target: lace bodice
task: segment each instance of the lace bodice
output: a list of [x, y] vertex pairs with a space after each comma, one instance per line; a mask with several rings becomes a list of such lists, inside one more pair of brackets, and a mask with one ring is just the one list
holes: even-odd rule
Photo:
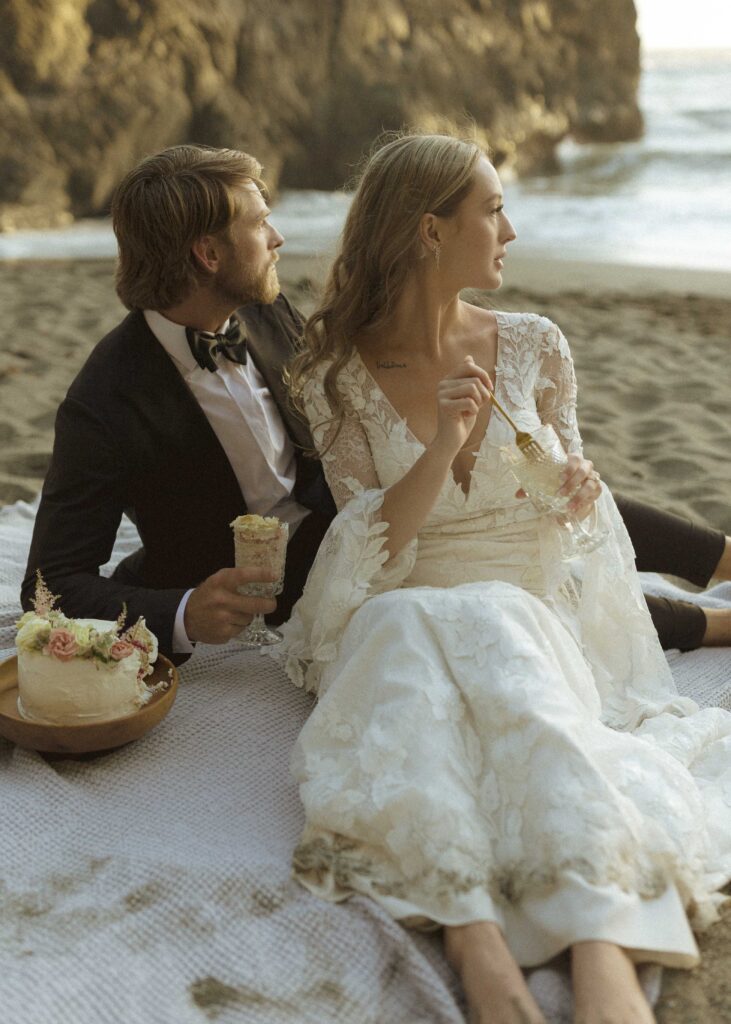
[[[338, 386], [346, 404], [347, 415], [333, 445], [329, 445], [337, 429], [321, 383], [328, 366], [322, 365], [305, 390], [305, 401], [316, 447], [322, 454], [323, 467], [339, 510], [356, 494], [371, 488], [387, 488], [399, 480], [425, 450], [379, 387], [356, 352], [338, 377]], [[530, 431], [542, 423], [552, 424], [568, 452], [581, 452], [581, 442], [576, 419], [576, 381], [568, 344], [560, 329], [548, 319], [532, 314], [497, 313], [498, 345], [495, 373], [495, 394], [520, 428]], [[503, 522], [510, 518], [508, 510], [526, 512], [525, 502], [515, 501], [515, 480], [499, 461], [499, 448], [513, 440], [511, 428], [499, 415], [492, 413], [478, 453], [467, 495], [450, 476], [426, 523], [427, 527], [470, 513], [491, 508], [504, 510]]]

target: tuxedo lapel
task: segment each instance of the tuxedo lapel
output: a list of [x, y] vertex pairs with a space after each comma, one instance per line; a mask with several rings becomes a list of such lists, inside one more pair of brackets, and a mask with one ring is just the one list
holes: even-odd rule
[[291, 406], [287, 389], [282, 376], [284, 367], [292, 356], [299, 326], [289, 313], [291, 308], [282, 295], [273, 305], [256, 305], [244, 307], [237, 314], [245, 325], [247, 337], [247, 347], [255, 365], [261, 374], [277, 406], [290, 438], [298, 449], [310, 449], [314, 446], [307, 424]]
[[307, 422], [292, 408], [282, 374], [284, 367], [294, 353], [302, 333], [303, 321], [301, 315], [281, 293], [273, 304], [256, 304], [241, 308], [238, 313], [246, 329], [250, 354], [255, 365], [262, 375], [276, 403], [288, 434], [295, 447], [297, 472], [294, 496], [304, 506], [320, 512], [330, 519], [335, 513], [335, 507], [325, 482], [319, 461], [305, 456], [314, 450], [314, 444]]
[[188, 453], [191, 468], [194, 472], [196, 464], [203, 465], [212, 470], [223, 491], [235, 495], [238, 502], [244, 506], [244, 500], [238, 481], [220, 441], [172, 360], [150, 329], [142, 313], [133, 313], [132, 317], [137, 319], [132, 336], [135, 353], [137, 402], [144, 404], [147, 414], [158, 426], [151, 438], [165, 447], [164, 438], [174, 433], [175, 445]]

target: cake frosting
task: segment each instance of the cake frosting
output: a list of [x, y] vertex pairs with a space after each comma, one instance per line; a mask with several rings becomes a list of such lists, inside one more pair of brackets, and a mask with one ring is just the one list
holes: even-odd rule
[[239, 516], [230, 524], [234, 531], [235, 536], [253, 540], [270, 541], [278, 537], [281, 531], [281, 523], [277, 517], [269, 516], [261, 516], [257, 514], [246, 514]]
[[157, 640], [141, 619], [124, 631], [125, 610], [116, 621], [68, 618], [54, 606], [56, 600], [39, 576], [33, 610], [24, 614], [17, 625], [19, 713], [28, 720], [57, 725], [109, 720], [132, 714], [151, 698], [152, 691], [144, 681], [157, 657]]

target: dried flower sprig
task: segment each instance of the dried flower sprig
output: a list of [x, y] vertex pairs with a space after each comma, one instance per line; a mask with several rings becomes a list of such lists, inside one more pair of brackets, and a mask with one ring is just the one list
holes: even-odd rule
[[51, 611], [56, 603], [59, 599], [59, 595], [54, 595], [50, 590], [46, 584], [40, 569], [36, 569], [36, 581], [34, 598], [30, 600], [37, 615], [42, 616], [48, 615]]

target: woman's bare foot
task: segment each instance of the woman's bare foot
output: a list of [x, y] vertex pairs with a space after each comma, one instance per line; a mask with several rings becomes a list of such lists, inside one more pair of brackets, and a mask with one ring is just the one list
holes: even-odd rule
[[498, 926], [491, 922], [478, 922], [462, 926], [445, 927], [445, 952], [450, 963], [460, 976], [469, 1007], [471, 1024], [546, 1024], [545, 1019], [528, 989], [520, 969], [508, 949]]
[[600, 941], [579, 942], [572, 947], [572, 978], [575, 1006], [574, 1024], [655, 1024], [655, 1017], [640, 987], [634, 965], [622, 948], [614, 944]]

